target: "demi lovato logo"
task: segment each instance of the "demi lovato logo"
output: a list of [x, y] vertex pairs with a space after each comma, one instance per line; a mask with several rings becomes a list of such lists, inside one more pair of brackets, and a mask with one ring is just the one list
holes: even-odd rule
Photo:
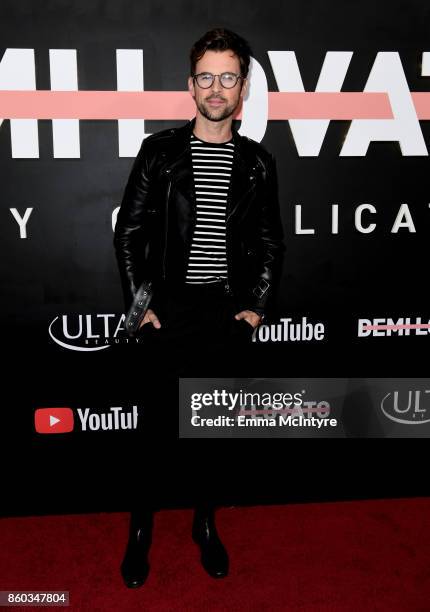
[[381, 401], [381, 410], [386, 417], [395, 422], [402, 424], [421, 424], [430, 422], [430, 399], [427, 397], [430, 393], [430, 389], [426, 390], [410, 390], [401, 394], [397, 391], [387, 393]]
[[396, 335], [400, 336], [419, 335], [429, 335], [430, 331], [430, 319], [423, 323], [421, 317], [412, 318], [410, 317], [401, 317], [396, 321], [392, 318], [358, 319], [358, 337], [377, 336], [387, 336]]

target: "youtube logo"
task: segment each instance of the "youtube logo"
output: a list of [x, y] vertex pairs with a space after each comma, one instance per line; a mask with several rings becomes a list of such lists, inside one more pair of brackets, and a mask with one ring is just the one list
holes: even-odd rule
[[57, 408], [39, 408], [35, 410], [35, 428], [38, 433], [48, 434], [55, 433], [63, 433], [72, 431], [74, 427], [74, 417], [72, 409], [68, 407], [63, 407]]

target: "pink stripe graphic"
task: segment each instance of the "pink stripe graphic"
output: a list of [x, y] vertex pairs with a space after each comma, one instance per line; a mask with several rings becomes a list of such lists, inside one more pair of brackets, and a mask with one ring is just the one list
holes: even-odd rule
[[[0, 94], [0, 117], [4, 119], [34, 118], [39, 119], [122, 119], [144, 118], [150, 120], [184, 120], [192, 118], [195, 113], [195, 103], [188, 92], [170, 91], [154, 91], [136, 92], [100, 91], [2, 90]], [[268, 92], [269, 120], [305, 119], [330, 119], [334, 120], [371, 119], [394, 119], [388, 95], [384, 93], [342, 92]], [[415, 105], [419, 119], [430, 119], [430, 93], [420, 92], [411, 95]], [[241, 112], [236, 115], [237, 120], [242, 118]]]
[[[261, 409], [245, 408], [241, 408], [238, 414], [275, 414], [293, 414], [298, 410], [293, 408], [277, 409]], [[330, 413], [330, 407], [322, 407], [320, 408], [316, 407], [313, 408], [299, 408], [302, 413], [324, 412]]]
[[400, 324], [398, 325], [363, 325], [363, 330], [375, 330], [382, 329], [380, 330], [410, 329], [430, 329], [430, 324]]

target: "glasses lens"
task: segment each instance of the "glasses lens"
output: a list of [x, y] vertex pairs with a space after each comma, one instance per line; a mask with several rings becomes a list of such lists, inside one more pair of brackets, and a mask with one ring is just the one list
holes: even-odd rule
[[203, 88], [207, 88], [211, 86], [213, 82], [214, 78], [214, 76], [210, 73], [202, 73], [197, 76], [197, 82], [199, 86]]
[[221, 81], [222, 85], [226, 88], [230, 88], [234, 87], [237, 81], [237, 76], [233, 73], [226, 72], [221, 75]]

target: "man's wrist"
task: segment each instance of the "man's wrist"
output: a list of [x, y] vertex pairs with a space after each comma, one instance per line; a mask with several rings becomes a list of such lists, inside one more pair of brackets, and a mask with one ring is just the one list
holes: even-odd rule
[[261, 320], [264, 320], [265, 316], [264, 310], [257, 308], [258, 309], [252, 308], [247, 309], [257, 314], [260, 316]]

